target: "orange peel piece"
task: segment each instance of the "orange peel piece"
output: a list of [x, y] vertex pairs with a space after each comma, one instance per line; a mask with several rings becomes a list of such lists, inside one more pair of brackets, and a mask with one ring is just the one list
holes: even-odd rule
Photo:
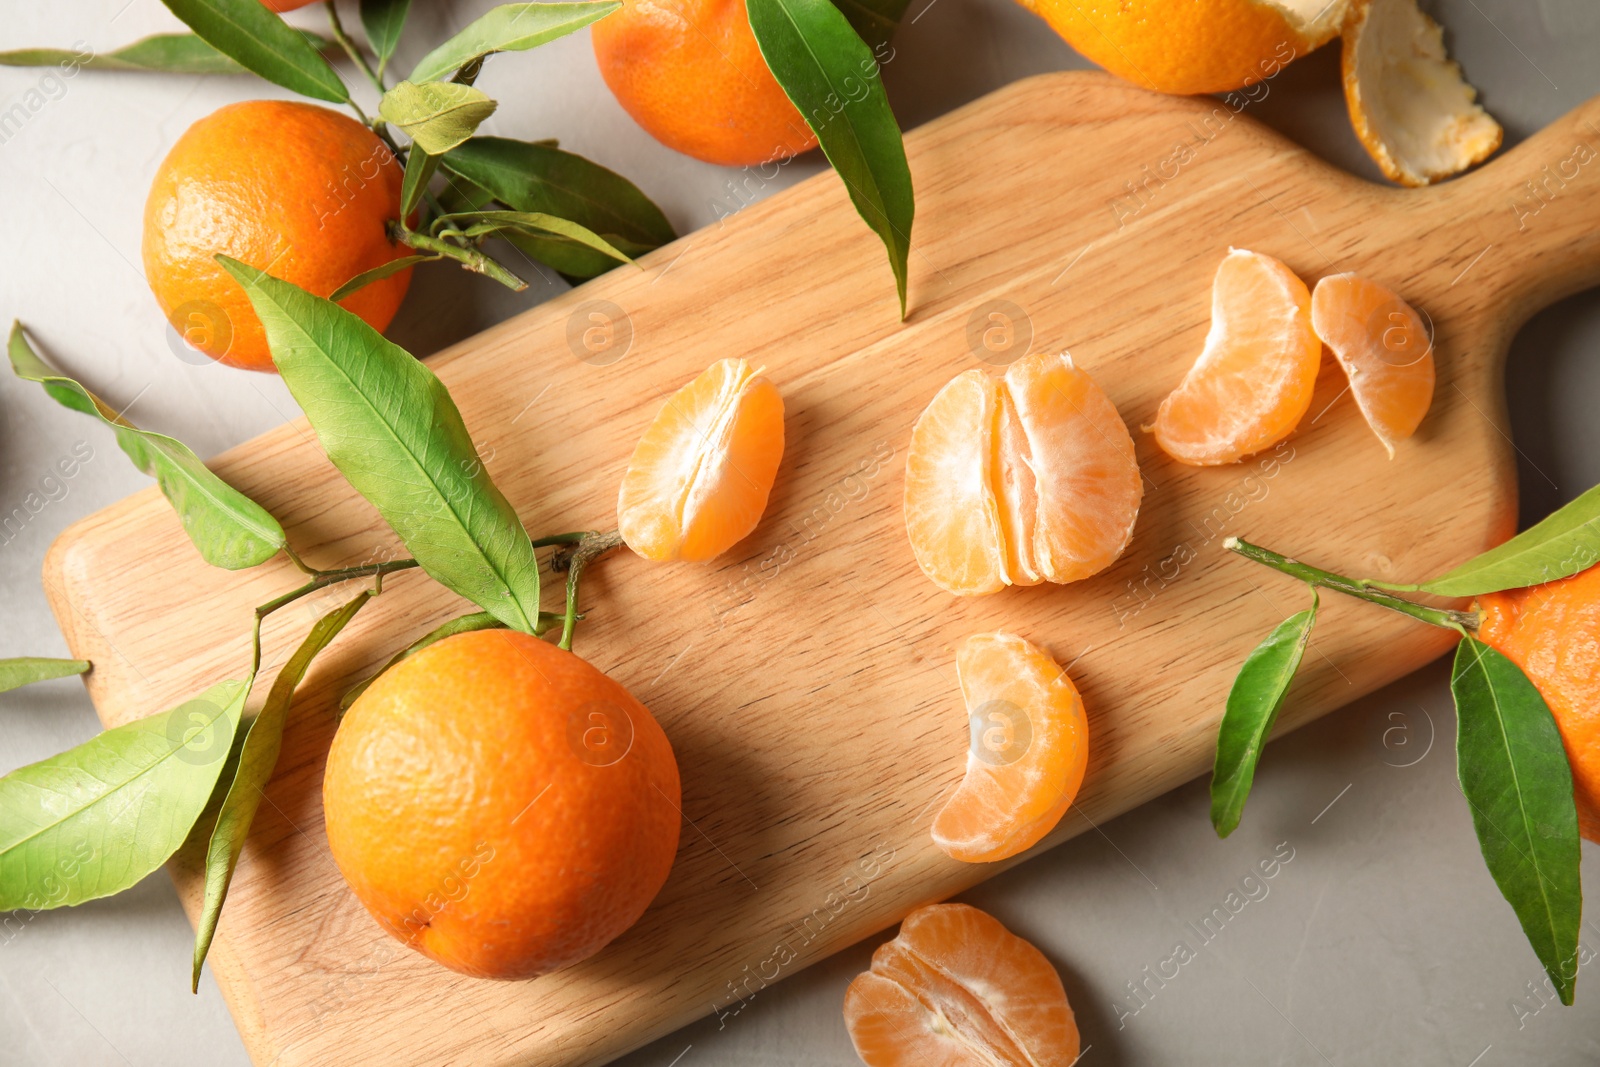
[[1440, 25], [1419, 9], [1415, 0], [1365, 0], [1353, 7], [1343, 30], [1342, 77], [1348, 110], [1357, 136], [1385, 176], [1407, 186], [1421, 186], [1455, 175], [1486, 159], [1500, 146], [1504, 135], [1501, 126], [1476, 101], [1477, 91], [1465, 81], [1459, 64], [1447, 56]]

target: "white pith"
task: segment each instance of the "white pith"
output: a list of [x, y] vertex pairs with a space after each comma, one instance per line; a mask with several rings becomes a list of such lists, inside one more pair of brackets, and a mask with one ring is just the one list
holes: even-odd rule
[[1335, 35], [1345, 19], [1351, 6], [1351, 0], [1255, 0], [1263, 6], [1277, 11], [1297, 30], [1315, 44], [1323, 43]]
[[714, 496], [714, 491], [729, 457], [732, 433], [740, 408], [740, 402], [750, 381], [760, 374], [760, 370], [752, 371], [744, 360], [738, 360], [736, 374], [726, 377], [719, 391], [716, 417], [695, 450], [685, 479], [683, 495], [676, 509], [679, 530], [685, 538], [706, 502]]
[[1376, 162], [1389, 178], [1411, 185], [1423, 185], [1460, 172], [1487, 157], [1499, 146], [1503, 134], [1500, 126], [1476, 101], [1477, 93], [1445, 50], [1441, 26], [1418, 8], [1415, 0], [1373, 0], [1361, 9], [1345, 32], [1345, 90], [1353, 121]]

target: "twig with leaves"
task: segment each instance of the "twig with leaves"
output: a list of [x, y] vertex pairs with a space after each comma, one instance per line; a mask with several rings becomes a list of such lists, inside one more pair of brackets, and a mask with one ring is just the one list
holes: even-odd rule
[[1512, 908], [1563, 1003], [1574, 1002], [1581, 902], [1579, 833], [1571, 770], [1553, 714], [1539, 690], [1516, 663], [1478, 636], [1479, 612], [1436, 607], [1398, 594], [1411, 591], [1450, 597], [1475, 597], [1569, 578], [1600, 562], [1600, 487], [1596, 487], [1525, 532], [1428, 582], [1403, 584], [1348, 578], [1232, 537], [1224, 543], [1228, 550], [1308, 584], [1313, 604], [1282, 622], [1250, 654], [1233, 682], [1219, 730], [1211, 789], [1211, 819], [1216, 832], [1224, 838], [1238, 826], [1263, 747], [1287, 695], [1316, 619], [1318, 590], [1330, 590], [1456, 633], [1460, 637], [1450, 681], [1458, 719], [1457, 772], [1488, 870]]

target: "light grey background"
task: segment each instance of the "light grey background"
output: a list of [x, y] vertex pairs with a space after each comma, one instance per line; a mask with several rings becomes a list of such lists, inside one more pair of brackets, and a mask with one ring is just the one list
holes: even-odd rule
[[[966, 896], [1041, 948], [1062, 971], [1088, 1047], [1083, 1064], [1591, 1064], [1600, 1060], [1599, 970], [1585, 967], [1575, 1008], [1540, 1007], [1541, 969], [1484, 869], [1453, 775], [1453, 729], [1446, 668], [1439, 663], [1269, 747], [1244, 826], [1224, 843], [1209, 830], [1204, 782], [1195, 782], [1005, 874]], [[0, 316], [23, 318], [47, 352], [145, 425], [174, 433], [208, 456], [292, 417], [296, 409], [278, 380], [180, 359], [139, 271], [143, 200], [156, 164], [187, 125], [226, 102], [277, 94], [258, 80], [84, 73], [53, 86], [37, 71], [0, 69], [0, 112], [37, 87], [47, 100], [0, 149]], [[164, 873], [117, 898], [38, 916], [0, 937], [0, 1064], [244, 1065], [247, 1060], [209, 973], [197, 998], [187, 992], [192, 935]], [[527, 55], [492, 59], [479, 84], [502, 103], [489, 130], [522, 138], [551, 137], [630, 176], [661, 204], [681, 234], [710, 222], [731, 173], [669, 152], [633, 125], [600, 82], [585, 33]], [[0, 655], [65, 654], [37, 577], [43, 550], [68, 523], [145, 485], [99, 428], [49, 402], [33, 387], [0, 374], [0, 512], [9, 512], [80, 439], [95, 455], [15, 541], [0, 546]], [[1586, 293], [1544, 312], [1523, 328], [1509, 357], [1512, 433], [1521, 451], [1523, 519], [1534, 519], [1600, 480], [1600, 294]], [[1600, 90], [1600, 7], [1591, 0], [1455, 0], [1427, 5], [1447, 27], [1449, 44], [1514, 143]], [[1026, 74], [1086, 65], [1040, 22], [1009, 0], [914, 0], [884, 78], [903, 126], [915, 125]], [[844, 986], [871, 956], [864, 944], [759, 994], [735, 1016], [694, 1025], [624, 1059], [630, 1067], [856, 1063], [839, 1015]], [[565, 288], [552, 278], [517, 296], [448, 266], [421, 267], [391, 335], [420, 355], [465, 337]], [[1348, 128], [1333, 47], [1288, 67], [1253, 114], [1339, 166], [1377, 177]], [[177, 24], [155, 0], [92, 0], [53, 5], [3, 0], [0, 48], [84, 43], [100, 52]], [[92, 736], [98, 723], [76, 679], [7, 694], [0, 709], [0, 771], [39, 759]], [[1141, 1006], [1126, 989], [1160, 961], [1281, 841], [1294, 857], [1221, 934]], [[487, 0], [416, 0], [400, 67], [488, 6]], [[820, 169], [811, 157], [785, 168], [768, 193]], [[1585, 843], [1583, 869], [1590, 887], [1600, 884], [1600, 850]], [[1584, 945], [1600, 952], [1600, 924], [1584, 925]], [[320, 6], [295, 19], [319, 25]]]

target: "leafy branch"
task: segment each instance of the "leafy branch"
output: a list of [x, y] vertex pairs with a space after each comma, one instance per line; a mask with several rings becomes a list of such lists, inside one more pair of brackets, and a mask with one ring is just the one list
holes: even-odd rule
[[[1232, 537], [1223, 543], [1228, 550], [1306, 583], [1311, 590], [1328, 589], [1454, 632], [1460, 637], [1450, 683], [1457, 715], [1457, 773], [1487, 868], [1511, 907], [1563, 1003], [1571, 1005], [1575, 993], [1581, 901], [1579, 834], [1572, 773], [1553, 714], [1540, 691], [1515, 662], [1476, 636], [1479, 613], [1425, 605], [1396, 594], [1395, 589], [1461, 596], [1534, 586], [1578, 574], [1600, 560], [1600, 490], [1598, 486], [1530, 529], [1430, 582], [1407, 585], [1348, 578]], [[1234, 682], [1219, 729], [1211, 793], [1213, 826], [1224, 837], [1237, 827], [1263, 745], [1286, 698], [1317, 615], [1314, 606], [1285, 620], [1250, 654]]]
[[[109, 425], [137, 464], [156, 475], [201, 555], [223, 566], [253, 566], [282, 552], [305, 580], [253, 609], [250, 662], [245, 673], [169, 710], [102, 733], [83, 745], [0, 778], [0, 909], [60, 907], [119, 892], [163, 864], [191, 835], [207, 835], [205, 899], [197, 929], [193, 979], [200, 973], [258, 804], [277, 761], [292, 697], [316, 656], [329, 646], [391, 575], [419, 568], [482, 610], [446, 624], [397, 654], [384, 669], [451, 633], [508, 626], [540, 636], [559, 630], [561, 647], [570, 649], [578, 613], [578, 582], [584, 567], [621, 543], [615, 534], [561, 533], [532, 538], [493, 480], [445, 386], [429, 369], [341, 306], [223, 256], [218, 258], [247, 290], [286, 381], [335, 466], [387, 521], [412, 555], [326, 569], [310, 565], [290, 546], [281, 526], [264, 508], [221, 480], [180, 442], [135, 427], [78, 383], [51, 371], [28, 344], [20, 326], [12, 332], [10, 352], [17, 375], [39, 382], [58, 402]], [[287, 605], [353, 580], [373, 584], [314, 624], [279, 673], [253, 716], [245, 713], [261, 668], [263, 623]], [[0, 689], [88, 670], [83, 660], [0, 660]], [[551, 550], [550, 568], [567, 574], [564, 612], [540, 611], [540, 550]], [[240, 552], [241, 531], [272, 531]]]

